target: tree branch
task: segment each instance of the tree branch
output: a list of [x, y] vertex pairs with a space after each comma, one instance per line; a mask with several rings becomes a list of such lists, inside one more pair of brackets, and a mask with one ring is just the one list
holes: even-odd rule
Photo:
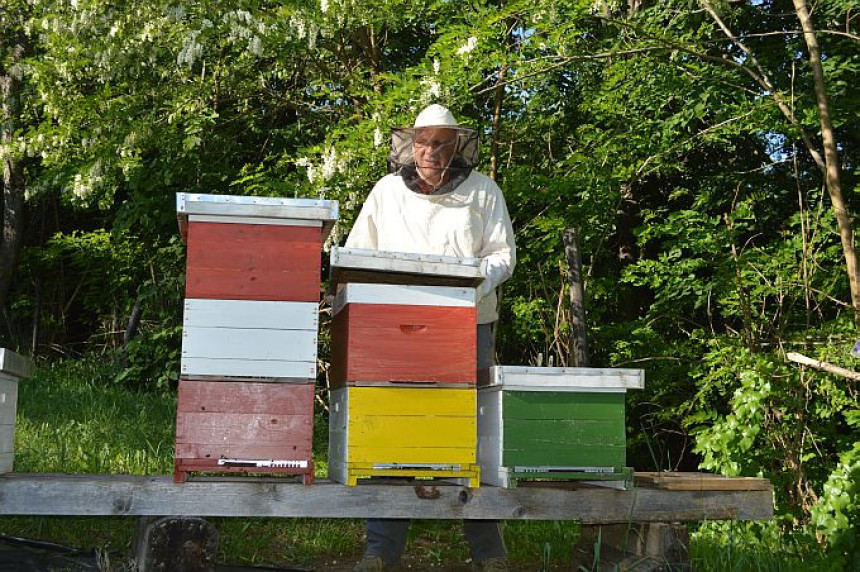
[[860, 372], [854, 371], [822, 361], [812, 359], [802, 354], [794, 352], [789, 352], [785, 355], [788, 360], [799, 364], [830, 373], [855, 381], [860, 381]]

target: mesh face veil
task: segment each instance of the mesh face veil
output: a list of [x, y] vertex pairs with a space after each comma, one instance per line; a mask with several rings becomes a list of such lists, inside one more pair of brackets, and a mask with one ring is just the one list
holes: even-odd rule
[[[414, 146], [417, 132], [423, 127], [418, 128], [392, 128], [391, 148], [388, 159], [390, 172], [396, 172], [405, 166], [415, 166]], [[440, 126], [456, 131], [455, 149], [451, 163], [451, 167], [473, 169], [479, 161], [479, 142], [478, 135], [473, 129], [458, 127]]]

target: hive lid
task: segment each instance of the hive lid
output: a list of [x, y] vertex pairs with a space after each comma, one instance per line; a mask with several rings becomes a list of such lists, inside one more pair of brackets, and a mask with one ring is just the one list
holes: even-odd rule
[[450, 256], [384, 251], [357, 248], [333, 247], [330, 256], [330, 286], [333, 290], [338, 284], [353, 282], [435, 286], [476, 287], [483, 279], [480, 269], [481, 262], [480, 258], [463, 258]]
[[243, 196], [190, 193], [176, 193], [176, 208], [181, 232], [185, 240], [188, 216], [199, 215], [225, 217], [225, 223], [232, 217], [250, 219], [289, 220], [315, 222], [322, 225], [324, 241], [338, 217], [338, 201], [328, 200]]
[[537, 391], [604, 392], [623, 392], [629, 389], [642, 389], [644, 385], [644, 370], [638, 369], [604, 368], [578, 368], [515, 366], [503, 366], [490, 367], [479, 374], [479, 386], [487, 388], [503, 388], [507, 390]]
[[32, 373], [32, 362], [27, 358], [9, 350], [10, 349], [0, 348], [0, 375], [4, 375], [20, 378], [24, 378], [29, 377]]
[[412, 306], [457, 307], [476, 308], [476, 292], [474, 288], [466, 287], [456, 287], [386, 284], [347, 283], [344, 287], [339, 290], [332, 303], [332, 315], [336, 315], [349, 304], [399, 305]]

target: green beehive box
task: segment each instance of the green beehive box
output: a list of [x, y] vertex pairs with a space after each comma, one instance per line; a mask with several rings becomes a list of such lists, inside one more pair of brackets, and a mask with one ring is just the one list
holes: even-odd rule
[[636, 369], [548, 368], [513, 366], [494, 366], [482, 378], [478, 394], [478, 461], [481, 466], [482, 482], [513, 489], [520, 480], [573, 479], [626, 488], [632, 480], [632, 470], [626, 466], [625, 397], [626, 389], [643, 388], [645, 372]]

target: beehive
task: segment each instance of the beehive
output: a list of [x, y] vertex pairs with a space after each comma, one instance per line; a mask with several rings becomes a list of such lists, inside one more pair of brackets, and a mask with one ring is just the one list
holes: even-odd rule
[[332, 282], [337, 291], [333, 304], [329, 470], [331, 479], [354, 486], [360, 477], [397, 476], [420, 478], [456, 478], [478, 487], [480, 471], [476, 463], [476, 328], [477, 316], [474, 285], [481, 280], [477, 260], [353, 249], [333, 249], [331, 257]]
[[476, 384], [476, 319], [475, 289], [458, 287], [349, 283], [340, 290], [333, 305], [331, 386], [337, 388], [345, 385], [424, 384]]
[[445, 477], [463, 478], [472, 487], [479, 486], [479, 472], [476, 462], [475, 388], [365, 387], [345, 386], [331, 392], [329, 436], [329, 475], [332, 480], [354, 486], [359, 478], [377, 476]]
[[16, 353], [4, 348], [0, 348], [0, 473], [12, 472], [14, 462], [14, 444], [17, 403], [18, 381], [29, 376], [32, 369], [30, 361]]
[[482, 481], [487, 484], [512, 488], [521, 480], [548, 479], [572, 479], [596, 482], [623, 487], [629, 486], [633, 471], [626, 466], [625, 395], [627, 389], [644, 387], [644, 372], [633, 369], [548, 368], [512, 366], [490, 367], [478, 390], [478, 461], [481, 467]]
[[180, 228], [188, 247], [181, 369], [178, 406], [174, 481], [183, 482], [191, 472], [282, 472], [301, 474], [306, 483], [312, 482], [313, 386], [316, 377], [321, 246], [337, 214], [337, 203], [328, 201], [190, 194], [178, 194], [177, 201]]

